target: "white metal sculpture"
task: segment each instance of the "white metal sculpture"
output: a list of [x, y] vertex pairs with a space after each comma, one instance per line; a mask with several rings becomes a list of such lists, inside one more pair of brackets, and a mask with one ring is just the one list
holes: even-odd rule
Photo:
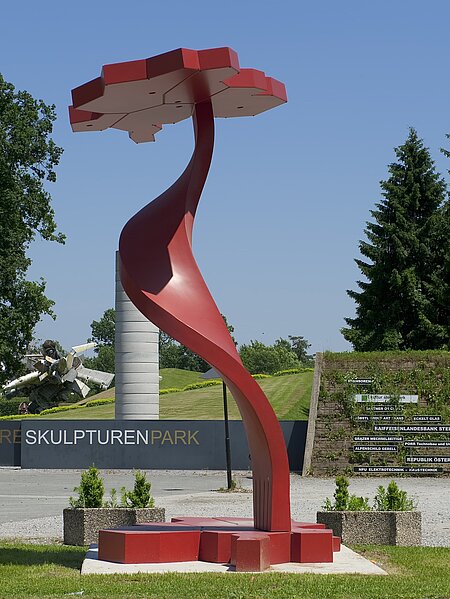
[[39, 413], [57, 403], [65, 400], [70, 393], [74, 393], [85, 399], [90, 390], [88, 383], [95, 383], [104, 389], [108, 388], [114, 378], [114, 374], [91, 369], [84, 367], [79, 356], [87, 350], [95, 347], [96, 343], [88, 343], [72, 347], [70, 352], [65, 356], [60, 356], [53, 341], [48, 340], [43, 343], [43, 354], [25, 355], [25, 364], [31, 372], [11, 381], [1, 388], [7, 398], [19, 395], [25, 395], [29, 396], [30, 401], [21, 403], [20, 412], [25, 413]]

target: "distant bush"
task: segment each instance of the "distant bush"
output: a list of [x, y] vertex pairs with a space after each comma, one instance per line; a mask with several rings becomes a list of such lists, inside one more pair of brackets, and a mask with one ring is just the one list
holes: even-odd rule
[[258, 341], [250, 341], [250, 343], [241, 346], [239, 352], [241, 359], [244, 365], [251, 374], [258, 373], [271, 374], [278, 371], [288, 369], [300, 367], [299, 361], [295, 353], [289, 347], [289, 342], [287, 342], [287, 346], [275, 343], [273, 346], [267, 346]]
[[251, 375], [253, 379], [257, 380], [261, 379], [272, 378], [272, 375], [268, 374], [258, 373], [257, 374], [253, 374]]
[[6, 416], [17, 415], [18, 413], [19, 406], [22, 402], [27, 400], [27, 398], [15, 398], [8, 400], [0, 400], [0, 416]]

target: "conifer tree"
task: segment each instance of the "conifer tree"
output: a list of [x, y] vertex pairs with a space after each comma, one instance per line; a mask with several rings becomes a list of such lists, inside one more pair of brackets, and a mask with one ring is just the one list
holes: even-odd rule
[[389, 179], [380, 182], [383, 198], [371, 212], [374, 222], [368, 222], [365, 231], [368, 240], [360, 242], [360, 253], [369, 260], [356, 259], [356, 263], [367, 280], [357, 282], [361, 291], [347, 291], [357, 304], [355, 318], [345, 318], [349, 328], [342, 328], [343, 336], [353, 344], [355, 350], [364, 351], [401, 349], [436, 349], [449, 347], [449, 324], [448, 299], [445, 295], [445, 278], [449, 273], [449, 260], [447, 239], [449, 206], [446, 200], [446, 183], [436, 171], [428, 149], [424, 147], [415, 130], [411, 128], [404, 144], [394, 150], [398, 161], [389, 165]]

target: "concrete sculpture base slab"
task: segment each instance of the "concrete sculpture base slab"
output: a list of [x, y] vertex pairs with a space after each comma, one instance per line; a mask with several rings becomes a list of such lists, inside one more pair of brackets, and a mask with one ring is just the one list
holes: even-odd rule
[[[185, 573], [211, 572], [232, 573], [236, 571], [235, 567], [230, 564], [198, 561], [149, 564], [121, 564], [98, 560], [98, 549], [96, 545], [92, 545], [88, 551], [82, 565], [81, 574], [123, 574], [180, 572]], [[335, 554], [333, 563], [304, 564], [296, 563], [288, 563], [272, 565], [266, 572], [276, 572], [301, 574], [305, 573], [328, 574], [353, 574], [376, 575], [387, 575], [387, 573], [378, 566], [345, 546], [341, 546], [341, 552]]]
[[201, 561], [213, 563], [228, 563], [234, 567], [236, 571], [264, 571], [272, 565], [291, 562], [302, 563], [333, 563], [333, 552], [340, 551], [340, 539], [322, 524], [314, 523], [292, 522], [291, 531], [263, 531], [255, 529], [253, 519], [237, 518], [189, 518], [174, 518], [169, 524], [149, 523], [100, 531], [98, 556], [100, 560], [125, 564], [182, 562]]

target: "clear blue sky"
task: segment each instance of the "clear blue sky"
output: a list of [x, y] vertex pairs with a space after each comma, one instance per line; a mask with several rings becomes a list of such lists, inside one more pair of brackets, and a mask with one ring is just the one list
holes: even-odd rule
[[282, 335], [304, 335], [312, 344], [311, 351], [351, 349], [339, 332], [345, 317], [354, 315], [354, 306], [345, 289], [355, 288], [359, 272], [354, 262], [369, 212], [380, 198], [379, 180], [387, 176], [387, 164], [394, 159], [393, 148], [405, 140], [409, 126], [415, 126], [444, 174], [450, 163], [438, 153], [450, 128], [449, 102], [450, 4], [447, 0], [316, 1], [291, 0], [278, 2], [254, 0], [224, 2], [173, 0], [166, 2], [77, 1], [7, 2], [1, 8], [0, 71], [9, 82], [58, 107], [54, 138], [65, 149], [58, 171], [58, 184], [50, 186], [59, 229], [67, 235], [66, 246], [37, 241], [30, 250], [33, 261], [30, 277], [47, 279], [47, 294], [56, 301], [57, 321], [46, 319], [37, 328], [37, 337], [59, 339], [65, 347], [82, 342], [90, 335], [90, 323], [114, 303], [114, 256], [121, 228], [131, 215], [171, 184], [189, 159], [193, 143], [191, 121], [164, 127], [154, 144], [134, 145], [123, 131], [72, 134], [67, 115], [71, 89], [99, 75], [102, 64], [149, 57], [178, 47], [201, 48], [229, 46], [237, 50], [241, 66], [257, 68], [286, 83], [289, 103], [255, 118], [216, 120], [216, 150], [194, 230], [194, 250], [202, 272], [219, 307], [233, 325], [240, 344], [254, 338], [269, 344]]

